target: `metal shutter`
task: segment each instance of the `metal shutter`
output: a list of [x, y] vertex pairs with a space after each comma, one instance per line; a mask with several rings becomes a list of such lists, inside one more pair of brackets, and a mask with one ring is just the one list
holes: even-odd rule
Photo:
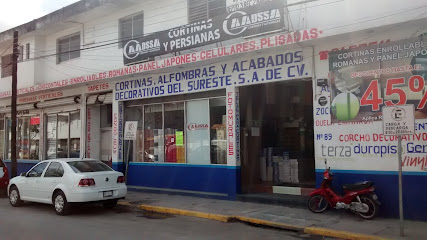
[[102, 93], [104, 94], [99, 94], [88, 96], [86, 104], [88, 105], [97, 104], [112, 104], [113, 100], [113, 93]]
[[59, 106], [45, 109], [45, 114], [51, 114], [65, 112], [70, 112], [75, 111], [80, 109], [80, 104], [71, 104], [73, 105]]
[[[33, 103], [31, 104], [18, 105], [17, 107], [17, 111], [30, 110], [34, 110], [35, 108], [34, 109], [34, 104]], [[10, 113], [11, 111], [11, 107], [10, 106], [6, 107], [0, 108], [0, 113]]]
[[80, 101], [80, 97], [76, 96], [72, 96], [74, 97], [70, 97], [58, 99], [47, 101], [37, 103], [37, 108], [46, 108], [59, 106], [63, 105], [67, 105], [72, 104], [70, 105], [76, 104], [76, 100], [78, 102]]

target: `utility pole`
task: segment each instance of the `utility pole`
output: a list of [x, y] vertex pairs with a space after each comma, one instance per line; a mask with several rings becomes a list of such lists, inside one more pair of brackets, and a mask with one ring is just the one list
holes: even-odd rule
[[12, 66], [12, 99], [11, 114], [12, 118], [11, 127], [11, 176], [12, 178], [16, 176], [17, 176], [17, 166], [16, 137], [16, 125], [17, 121], [16, 117], [17, 113], [16, 109], [17, 105], [17, 71], [18, 49], [18, 31], [14, 31], [13, 39], [13, 43]]

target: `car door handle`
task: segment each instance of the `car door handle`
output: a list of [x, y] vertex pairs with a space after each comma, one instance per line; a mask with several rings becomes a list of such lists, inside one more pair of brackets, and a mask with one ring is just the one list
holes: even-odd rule
[[39, 180], [35, 180], [35, 183], [39, 183], [40, 181]]
[[59, 182], [60, 181], [52, 181], [52, 183], [56, 183], [55, 184]]

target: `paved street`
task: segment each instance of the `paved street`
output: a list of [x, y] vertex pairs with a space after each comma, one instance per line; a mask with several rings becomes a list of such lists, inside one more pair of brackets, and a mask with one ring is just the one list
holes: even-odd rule
[[285, 231], [256, 227], [241, 223], [223, 223], [215, 221], [190, 217], [163, 215], [146, 213], [123, 206], [118, 206], [113, 210], [105, 210], [99, 206], [83, 206], [73, 210], [73, 214], [65, 217], [57, 216], [50, 205], [27, 203], [21, 208], [11, 208], [7, 198], [0, 198], [0, 239], [5, 240], [31, 239], [35, 240], [42, 239], [145, 239], [322, 239], [321, 237], [317, 237]]

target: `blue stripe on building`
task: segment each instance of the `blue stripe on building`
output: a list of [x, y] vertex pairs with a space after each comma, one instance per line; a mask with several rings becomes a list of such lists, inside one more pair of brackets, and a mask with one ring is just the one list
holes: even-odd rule
[[[342, 190], [341, 186], [344, 184], [353, 183], [361, 181], [374, 181], [376, 188], [376, 192], [381, 203], [380, 210], [380, 216], [398, 218], [399, 216], [399, 200], [398, 195], [399, 191], [398, 186], [398, 171], [368, 171], [346, 170], [332, 170], [330, 171], [334, 174], [333, 185], [337, 191]], [[403, 185], [403, 195], [404, 217], [408, 219], [421, 220], [427, 220], [427, 193], [426, 189], [427, 185], [427, 172], [403, 172], [403, 177], [402, 181]], [[318, 188], [323, 180], [323, 175], [324, 169], [316, 169], [316, 184]]]

